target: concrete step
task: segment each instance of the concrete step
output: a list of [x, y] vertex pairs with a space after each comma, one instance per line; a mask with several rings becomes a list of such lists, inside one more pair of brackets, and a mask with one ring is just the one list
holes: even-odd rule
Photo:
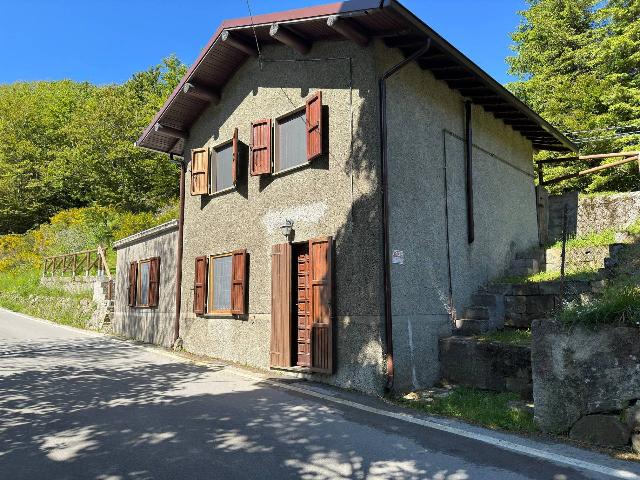
[[488, 319], [468, 319], [457, 319], [455, 323], [456, 327], [453, 332], [454, 336], [468, 336], [484, 334], [489, 332], [492, 330], [491, 323]]
[[537, 269], [524, 267], [512, 267], [507, 270], [506, 275], [510, 277], [521, 277], [533, 275], [539, 272]]
[[484, 306], [479, 306], [475, 305], [466, 309], [463, 316], [465, 319], [480, 320], [486, 320], [490, 318], [490, 313], [488, 307]]
[[526, 259], [516, 259], [511, 261], [510, 268], [529, 268], [539, 271], [539, 262], [535, 259], [528, 258]]
[[492, 294], [486, 293], [477, 293], [471, 296], [471, 301], [474, 306], [478, 306], [491, 308], [496, 306], [496, 296]]

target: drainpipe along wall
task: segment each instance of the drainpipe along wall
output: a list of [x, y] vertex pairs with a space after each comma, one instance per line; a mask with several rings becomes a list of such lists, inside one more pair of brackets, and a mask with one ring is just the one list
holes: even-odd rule
[[430, 49], [432, 39], [428, 39], [425, 45], [414, 53], [383, 73], [379, 80], [379, 110], [380, 132], [381, 164], [382, 217], [383, 221], [383, 257], [384, 265], [383, 274], [384, 296], [385, 337], [387, 390], [392, 390], [394, 381], [393, 342], [393, 336], [391, 274], [389, 213], [388, 190], [388, 146], [387, 129], [386, 80], [399, 71], [408, 64], [424, 54]]
[[[178, 236], [176, 250], [176, 291], [175, 306], [176, 310], [175, 314], [172, 345], [174, 348], [178, 346], [178, 341], [180, 337], [181, 296], [182, 269], [183, 253], [183, 231], [184, 219], [185, 197], [185, 172], [186, 166], [183, 158], [177, 162], [180, 169], [179, 206], [178, 231]], [[173, 153], [170, 157], [173, 162]]]

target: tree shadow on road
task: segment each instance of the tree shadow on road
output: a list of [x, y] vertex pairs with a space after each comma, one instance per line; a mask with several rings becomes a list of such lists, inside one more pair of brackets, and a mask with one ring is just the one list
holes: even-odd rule
[[429, 463], [437, 453], [426, 451], [417, 459], [414, 441], [403, 435], [396, 435], [391, 425], [386, 433], [387, 444], [367, 443], [380, 427], [308, 398], [292, 394], [262, 382], [243, 379], [215, 365], [201, 366], [153, 356], [143, 349], [103, 338], [62, 340], [24, 343], [0, 342], [0, 479], [105, 479], [208, 478], [403, 478], [471, 479], [464, 469], [442, 470]]

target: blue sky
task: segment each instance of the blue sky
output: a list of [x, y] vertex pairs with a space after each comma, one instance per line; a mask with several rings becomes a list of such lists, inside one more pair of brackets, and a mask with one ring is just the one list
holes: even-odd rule
[[[23, 80], [54, 80], [67, 78], [101, 84], [123, 82], [135, 72], [159, 63], [164, 56], [174, 53], [187, 64], [193, 62], [222, 19], [248, 16], [246, 0], [80, 0], [0, 0], [3, 19], [0, 38], [0, 84]], [[525, 0], [401, 0], [401, 2], [499, 81], [504, 82], [509, 80], [505, 58], [509, 54], [510, 34], [520, 22], [516, 11], [524, 8]], [[327, 3], [332, 0], [250, 0], [254, 14]]]

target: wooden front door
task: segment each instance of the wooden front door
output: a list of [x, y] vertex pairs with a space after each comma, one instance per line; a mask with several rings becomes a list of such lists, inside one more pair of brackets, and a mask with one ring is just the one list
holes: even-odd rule
[[310, 281], [310, 261], [308, 245], [296, 246], [295, 253], [296, 268], [295, 272], [296, 288], [295, 308], [297, 349], [297, 359], [296, 363], [298, 366], [311, 367], [311, 332], [312, 326], [311, 322]]

